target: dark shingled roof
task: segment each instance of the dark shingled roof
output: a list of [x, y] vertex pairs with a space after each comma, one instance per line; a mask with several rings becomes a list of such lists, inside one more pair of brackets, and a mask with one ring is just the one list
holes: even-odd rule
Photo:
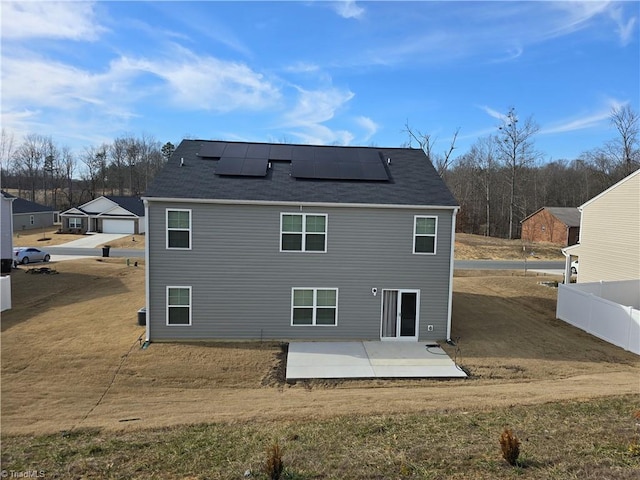
[[143, 202], [140, 198], [136, 197], [124, 196], [117, 196], [105, 195], [105, 199], [106, 198], [116, 203], [123, 208], [140, 217], [145, 217], [145, 211]]
[[[327, 179], [306, 179], [296, 178], [291, 175], [291, 161], [270, 160], [271, 166], [264, 177], [225, 176], [216, 174], [217, 159], [200, 157], [199, 153], [204, 145], [203, 151], [213, 152], [226, 144], [236, 147], [265, 145], [279, 150], [286, 146], [281, 144], [261, 144], [238, 142], [225, 142], [198, 140], [182, 140], [165, 167], [158, 174], [144, 196], [148, 198], [203, 199], [256, 201], [365, 204], [416, 205], [453, 207], [459, 205], [422, 150], [405, 148], [351, 147], [313, 147], [326, 153], [340, 148], [340, 156], [344, 158], [356, 157], [361, 149], [379, 151], [384, 159], [390, 159], [390, 165], [386, 166], [390, 177], [389, 181], [337, 180]], [[301, 153], [309, 151], [309, 146], [286, 145]]]
[[568, 227], [580, 227], [581, 214], [577, 207], [543, 207], [548, 211], [557, 218]]
[[7, 198], [14, 198], [13, 205], [13, 214], [29, 214], [33, 213], [54, 212], [54, 208], [36, 203], [22, 198], [13, 196], [7, 192], [2, 191], [2, 194]]
[[568, 227], [580, 227], [581, 214], [577, 207], [542, 207], [526, 217], [521, 222], [521, 224], [541, 211], [545, 210], [555, 217], [561, 222]]

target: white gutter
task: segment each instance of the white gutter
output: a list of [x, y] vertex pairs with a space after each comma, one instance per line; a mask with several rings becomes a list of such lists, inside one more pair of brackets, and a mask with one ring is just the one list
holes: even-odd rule
[[[150, 282], [149, 284], [150, 276], [150, 269], [149, 254], [150, 246], [148, 242], [147, 242], [145, 250], [145, 289], [146, 327], [146, 336], [145, 341], [149, 342], [150, 340]], [[144, 220], [145, 224], [145, 234], [148, 234], [149, 220], [149, 215], [148, 202], [144, 201], [145, 212], [145, 216]]]
[[429, 205], [391, 204], [373, 204], [351, 203], [316, 202], [294, 201], [274, 201], [252, 200], [230, 199], [208, 199], [186, 198], [156, 197], [142, 197], [144, 202], [158, 202], [181, 203], [239, 205], [265, 205], [269, 206], [322, 207], [359, 208], [380, 208], [399, 209], [452, 210], [456, 211], [461, 207], [457, 206]]
[[448, 309], [447, 328], [447, 341], [451, 341], [452, 306], [453, 286], [454, 262], [455, 238], [455, 232], [456, 218], [458, 210], [458, 206], [453, 211], [452, 217], [451, 234], [450, 270], [449, 275]]

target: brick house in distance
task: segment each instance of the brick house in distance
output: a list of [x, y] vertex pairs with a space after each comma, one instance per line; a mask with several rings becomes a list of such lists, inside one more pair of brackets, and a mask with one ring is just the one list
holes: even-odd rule
[[522, 228], [522, 232], [521, 236], [522, 240], [534, 243], [545, 242], [552, 243], [564, 246], [569, 246], [578, 243], [580, 227], [580, 211], [574, 207], [543, 207], [521, 220]]

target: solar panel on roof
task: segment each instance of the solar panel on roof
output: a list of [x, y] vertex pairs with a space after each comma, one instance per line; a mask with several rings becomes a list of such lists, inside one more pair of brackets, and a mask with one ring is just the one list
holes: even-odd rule
[[338, 147], [314, 147], [314, 156], [305, 158], [302, 154], [306, 152], [299, 152], [292, 160], [292, 176], [297, 178], [316, 179], [374, 181], [389, 181], [389, 175], [382, 158], [376, 150], [366, 149], [346, 149]]
[[377, 163], [382, 159], [378, 151], [367, 149], [358, 149], [358, 157], [361, 161], [371, 163]]
[[290, 161], [292, 159], [293, 145], [270, 145], [269, 159], [274, 160]]
[[223, 157], [217, 162], [215, 173], [219, 175], [241, 175], [242, 169], [244, 158], [232, 157]]
[[268, 164], [268, 158], [250, 158], [228, 157], [222, 157], [218, 162], [215, 173], [218, 175], [225, 176], [262, 177], [266, 176]]
[[306, 161], [313, 160], [314, 156], [314, 147], [310, 146], [302, 145], [297, 145], [293, 147], [292, 156], [292, 160], [304, 160]]
[[247, 152], [248, 148], [248, 144], [238, 143], [227, 143], [223, 156], [226, 157], [233, 157], [242, 158], [246, 157]]
[[338, 152], [342, 149], [335, 147], [323, 147], [321, 148], [314, 148], [314, 156], [315, 160], [324, 161], [339, 160]]
[[268, 160], [265, 156], [264, 158], [245, 158], [242, 167], [241, 176], [265, 176], [267, 172], [268, 164]]
[[208, 158], [220, 158], [222, 155], [226, 146], [226, 142], [209, 142], [201, 144], [198, 156]]
[[266, 144], [250, 144], [247, 151], [246, 156], [248, 158], [268, 158], [269, 156], [270, 145]]

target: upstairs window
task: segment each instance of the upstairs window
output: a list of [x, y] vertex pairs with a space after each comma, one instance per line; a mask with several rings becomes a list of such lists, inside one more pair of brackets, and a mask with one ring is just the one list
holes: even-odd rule
[[326, 252], [327, 214], [293, 214], [283, 213], [281, 216], [281, 238], [280, 251]]
[[305, 325], [310, 326], [333, 326], [337, 325], [337, 305], [338, 289], [293, 288], [292, 291], [292, 325], [295, 326]]
[[413, 253], [418, 254], [436, 254], [437, 221], [437, 217], [433, 216], [414, 216], [414, 242]]
[[166, 242], [169, 249], [191, 249], [191, 210], [181, 209], [167, 209], [166, 212], [167, 238]]

